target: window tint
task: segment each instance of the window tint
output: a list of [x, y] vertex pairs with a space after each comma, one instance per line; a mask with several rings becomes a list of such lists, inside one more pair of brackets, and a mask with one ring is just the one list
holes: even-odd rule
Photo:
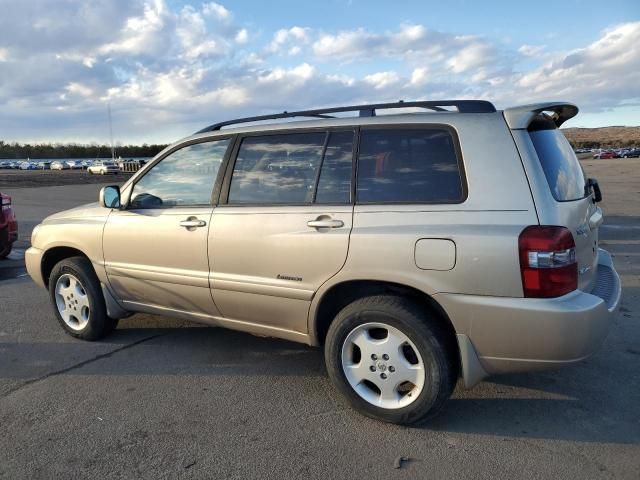
[[414, 129], [362, 130], [358, 159], [357, 190], [357, 201], [361, 203], [458, 203], [464, 200], [464, 192], [461, 174], [453, 137], [448, 130], [442, 128]]
[[335, 132], [331, 133], [322, 164], [316, 197], [316, 203], [350, 203], [352, 165], [353, 131], [346, 132]]
[[230, 141], [226, 139], [217, 141], [196, 144], [182, 148], [172, 153], [157, 164], [136, 183], [133, 189], [130, 206], [134, 208], [158, 208], [189, 205], [209, 205], [211, 201], [212, 189], [229, 142]]
[[562, 132], [554, 127], [530, 130], [530, 135], [551, 191], [555, 199], [561, 201], [577, 200], [584, 197], [586, 180], [582, 169], [569, 143]]
[[268, 204], [291, 203], [309, 203], [313, 201], [313, 194], [326, 136], [326, 132], [261, 136], [244, 138], [238, 153], [232, 176], [229, 194], [229, 203], [264, 203]]

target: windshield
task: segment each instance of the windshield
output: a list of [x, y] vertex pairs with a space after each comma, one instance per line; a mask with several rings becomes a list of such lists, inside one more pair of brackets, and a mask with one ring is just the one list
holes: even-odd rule
[[571, 146], [561, 131], [554, 127], [549, 129], [546, 125], [542, 129], [534, 128], [529, 130], [530, 135], [550, 188], [555, 199], [559, 201], [566, 201], [577, 200], [585, 197], [585, 191], [586, 179], [581, 166], [575, 155]]

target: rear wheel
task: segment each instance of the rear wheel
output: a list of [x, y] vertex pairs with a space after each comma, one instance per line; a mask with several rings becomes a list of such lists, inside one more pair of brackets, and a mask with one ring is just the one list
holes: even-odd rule
[[441, 319], [433, 317], [418, 304], [410, 299], [388, 295], [380, 295], [359, 299], [343, 309], [331, 324], [325, 343], [325, 357], [328, 373], [333, 383], [355, 409], [368, 416], [387, 422], [408, 425], [418, 424], [436, 415], [451, 394], [457, 381], [458, 365], [454, 344], [440, 324]]
[[104, 299], [98, 279], [89, 260], [84, 257], [72, 257], [63, 260], [55, 265], [50, 275], [49, 284], [50, 298], [59, 323], [69, 335], [86, 340], [97, 340], [109, 334], [116, 328], [118, 320], [108, 317]]

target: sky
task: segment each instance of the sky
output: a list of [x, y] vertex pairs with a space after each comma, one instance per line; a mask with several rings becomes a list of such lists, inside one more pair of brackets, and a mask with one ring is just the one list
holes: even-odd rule
[[170, 143], [212, 123], [232, 118], [299, 109], [385, 101], [462, 98], [491, 100], [499, 108], [551, 99], [577, 103], [581, 112], [565, 126], [640, 125], [640, 0], [495, 1], [357, 0], [288, 1], [242, 0], [212, 2], [173, 0], [0, 0], [0, 140], [27, 142], [109, 142], [108, 104], [111, 108], [114, 139], [119, 143]]

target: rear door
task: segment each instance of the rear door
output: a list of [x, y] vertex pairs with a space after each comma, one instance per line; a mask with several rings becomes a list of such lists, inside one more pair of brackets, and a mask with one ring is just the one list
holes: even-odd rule
[[[546, 182], [536, 196], [536, 203], [542, 224], [566, 226], [572, 233], [576, 244], [576, 253], [579, 274], [578, 285], [581, 290], [591, 291], [596, 277], [599, 226], [602, 221], [602, 212], [596, 205], [587, 186], [587, 178], [571, 146], [563, 134], [552, 122], [539, 117], [530, 124], [528, 134], [532, 142]], [[551, 199], [545, 202], [542, 192], [551, 193]]]
[[354, 129], [338, 131], [313, 131], [246, 136], [238, 140], [234, 161], [230, 163], [222, 193], [220, 204], [214, 212], [209, 238], [209, 253], [212, 267], [211, 280], [213, 298], [221, 313], [230, 320], [299, 333], [306, 333], [308, 311], [311, 299], [318, 288], [341, 269], [346, 259], [352, 222], [351, 188]]

